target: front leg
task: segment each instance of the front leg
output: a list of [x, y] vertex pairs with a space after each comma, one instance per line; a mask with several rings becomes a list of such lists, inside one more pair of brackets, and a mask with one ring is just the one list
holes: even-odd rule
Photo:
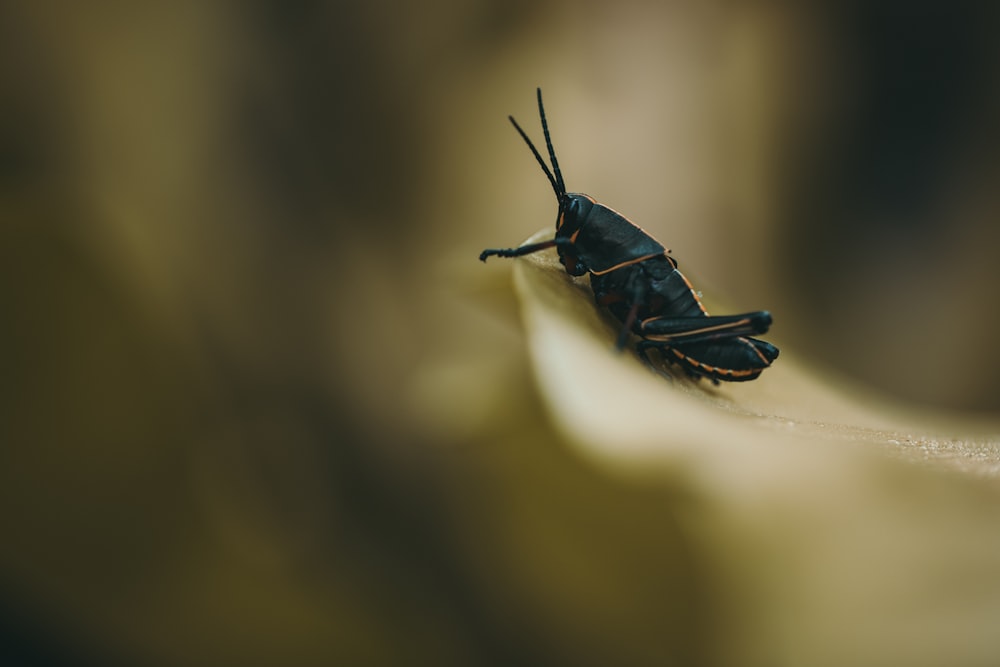
[[553, 247], [560, 246], [568, 246], [573, 244], [569, 238], [556, 237], [556, 238], [546, 241], [524, 245], [516, 248], [496, 249], [484, 249], [479, 256], [480, 261], [486, 262], [487, 258], [491, 256], [504, 257], [518, 257], [536, 252]]
[[619, 270], [614, 276], [600, 275], [591, 277], [591, 286], [594, 292], [596, 304], [607, 308], [623, 323], [616, 338], [615, 350], [621, 351], [626, 347], [630, 333], [639, 331], [636, 325], [639, 318], [639, 311], [646, 303], [648, 291], [645, 273], [639, 267], [631, 266]]

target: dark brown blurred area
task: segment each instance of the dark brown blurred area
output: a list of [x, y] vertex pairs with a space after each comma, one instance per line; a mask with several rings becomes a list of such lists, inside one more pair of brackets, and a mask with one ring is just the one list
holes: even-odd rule
[[0, 636], [10, 664], [409, 664], [533, 664], [607, 664], [611, 656], [689, 664], [712, 662], [701, 640], [714, 626], [703, 578], [673, 515], [676, 489], [626, 485], [581, 464], [557, 442], [537, 404], [507, 283], [509, 272], [474, 261], [484, 246], [512, 245], [555, 219], [545, 180], [504, 118], [512, 112], [538, 137], [532, 91], [542, 85], [567, 183], [623, 211], [672, 247], [684, 266], [742, 308], [771, 308], [782, 348], [905, 399], [963, 410], [1000, 413], [997, 119], [997, 11], [986, 3], [725, 3], [538, 3], [534, 2], [286, 3], [257, 1], [236, 3], [6, 3], [0, 6], [0, 400]]
[[997, 150], [1000, 140], [1000, 52], [995, 37], [1000, 26], [1000, 7], [980, 2], [937, 3], [889, 2], [833, 3], [802, 28], [806, 35], [820, 33], [787, 68], [792, 116], [778, 147], [782, 189], [778, 219], [783, 282], [791, 286], [796, 329], [802, 351], [897, 395], [925, 403], [996, 413], [1000, 407], [997, 342], [1000, 338], [1000, 265], [994, 256], [1000, 245], [1000, 161]]

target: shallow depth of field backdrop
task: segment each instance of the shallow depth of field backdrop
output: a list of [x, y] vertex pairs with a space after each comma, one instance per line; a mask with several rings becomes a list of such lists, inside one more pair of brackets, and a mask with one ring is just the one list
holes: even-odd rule
[[[281, 2], [3, 3], [0, 24], [0, 659], [22, 665], [593, 664], [995, 664], [1000, 658], [1000, 544], [1000, 440], [1000, 224], [1000, 59], [998, 10], [979, 2], [787, 2]], [[627, 356], [614, 357], [575, 289], [542, 262], [475, 261], [481, 248], [512, 246], [555, 223], [555, 201], [540, 169], [505, 118], [510, 113], [541, 142], [533, 91], [541, 85], [566, 184], [623, 212], [667, 245], [696, 285], [734, 310], [770, 309], [782, 358], [756, 383], [707, 392], [653, 378]]]

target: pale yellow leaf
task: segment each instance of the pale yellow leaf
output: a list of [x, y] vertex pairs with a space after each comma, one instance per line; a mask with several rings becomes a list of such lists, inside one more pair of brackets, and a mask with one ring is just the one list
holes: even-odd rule
[[[733, 664], [877, 665], [987, 664], [1000, 656], [1000, 488], [997, 484], [1000, 438], [960, 432], [950, 420], [912, 416], [883, 400], [866, 395], [852, 396], [809, 371], [789, 349], [755, 382], [714, 386], [681, 378], [670, 381], [650, 371], [632, 354], [612, 350], [618, 323], [595, 305], [585, 279], [570, 279], [550, 251], [517, 260], [514, 274], [537, 381], [553, 422], [584, 455], [626, 476], [677, 480], [713, 511], [698, 514], [691, 528], [715, 567], [733, 627], [731, 645], [724, 651]], [[543, 239], [552, 232], [541, 232], [530, 241]]]

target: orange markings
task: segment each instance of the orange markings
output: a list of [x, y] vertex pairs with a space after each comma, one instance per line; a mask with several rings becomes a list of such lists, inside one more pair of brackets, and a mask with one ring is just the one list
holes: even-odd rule
[[602, 271], [590, 271], [594, 275], [604, 275], [620, 268], [641, 262], [663, 254], [661, 253], [655, 253], [649, 255], [629, 260], [616, 265]]
[[[731, 323], [723, 324], [685, 331], [681, 334], [653, 334], [643, 335], [649, 340], [654, 340], [667, 342], [674, 339], [720, 330], [726, 330], [731, 328], [749, 324], [750, 319], [744, 319]], [[670, 319], [662, 317], [655, 317], [644, 320], [641, 324], [659, 319]], [[761, 353], [754, 348], [759, 355]], [[767, 360], [762, 356], [765, 361]]]
[[719, 375], [724, 375], [736, 377], [742, 377], [761, 373], [763, 369], [746, 369], [742, 370], [724, 369], [703, 363], [689, 357], [674, 348], [669, 349], [679, 359], [696, 368]]
[[703, 305], [699, 296], [686, 276], [678, 271], [678, 273], [684, 281], [688, 288], [691, 292], [698, 306], [705, 315], [709, 315], [707, 311]]

